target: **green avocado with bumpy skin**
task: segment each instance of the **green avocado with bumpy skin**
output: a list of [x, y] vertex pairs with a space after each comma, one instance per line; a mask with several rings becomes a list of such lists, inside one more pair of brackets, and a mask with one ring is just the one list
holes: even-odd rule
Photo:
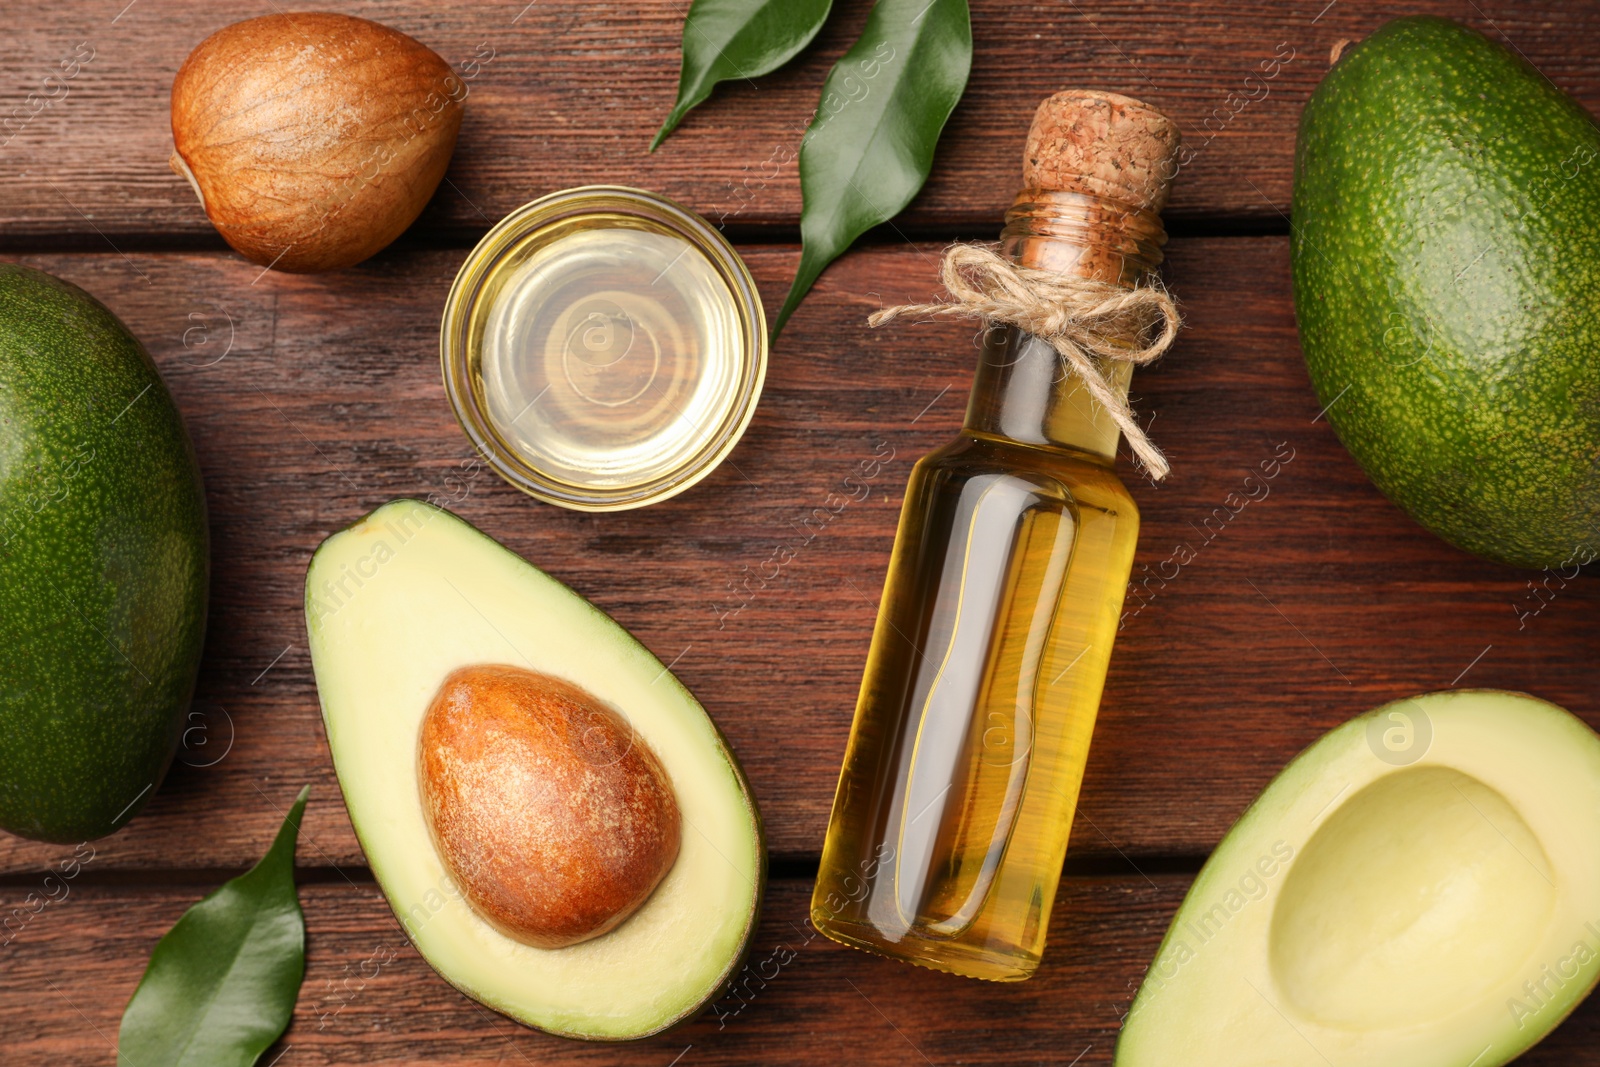
[[1535, 568], [1585, 564], [1600, 554], [1600, 130], [1588, 113], [1519, 56], [1471, 29], [1437, 17], [1410, 17], [1391, 21], [1342, 56], [1304, 107], [1297, 144], [1291, 241], [1295, 302], [1303, 351], [1318, 397], [1341, 440], [1383, 493], [1428, 529], [1460, 548], [1511, 565]]
[[22, 836], [56, 842], [86, 841], [112, 833], [132, 818], [158, 787], [176, 750], [200, 660], [207, 607], [208, 537], [202, 485], [194, 453], [175, 405], [143, 346], [109, 310], [80, 288], [25, 266], [0, 263], [0, 649], [0, 828]]

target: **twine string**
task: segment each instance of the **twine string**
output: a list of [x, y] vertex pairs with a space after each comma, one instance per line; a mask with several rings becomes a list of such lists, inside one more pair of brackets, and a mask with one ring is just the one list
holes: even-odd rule
[[1060, 356], [1064, 367], [1078, 377], [1095, 401], [1103, 407], [1122, 432], [1134, 453], [1156, 481], [1166, 476], [1171, 466], [1137, 421], [1124, 395], [1109, 382], [1102, 363], [1119, 361], [1141, 367], [1157, 359], [1170, 347], [1182, 323], [1173, 297], [1155, 280], [1131, 289], [1107, 282], [1019, 266], [987, 246], [957, 243], [946, 250], [940, 274], [949, 299], [935, 303], [907, 304], [878, 310], [868, 318], [868, 325], [876, 328], [902, 316], [966, 317], [1014, 326], [1049, 343]]

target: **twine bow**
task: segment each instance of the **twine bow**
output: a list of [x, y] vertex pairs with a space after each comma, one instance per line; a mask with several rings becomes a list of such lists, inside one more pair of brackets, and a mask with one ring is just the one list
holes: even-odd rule
[[883, 309], [869, 316], [868, 325], [875, 328], [907, 314], [976, 318], [1012, 325], [1049, 343], [1121, 430], [1136, 456], [1157, 481], [1170, 471], [1168, 462], [1137, 422], [1124, 396], [1108, 382], [1101, 361], [1146, 365], [1162, 355], [1176, 338], [1182, 321], [1174, 299], [1156, 282], [1130, 289], [1101, 281], [1019, 266], [986, 246], [956, 243], [945, 252], [940, 275], [950, 299], [939, 303], [907, 304]]

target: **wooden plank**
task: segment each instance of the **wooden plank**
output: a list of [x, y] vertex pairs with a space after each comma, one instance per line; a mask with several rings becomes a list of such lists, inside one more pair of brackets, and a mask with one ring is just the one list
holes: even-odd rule
[[[215, 558], [211, 622], [190, 747], [147, 812], [100, 848], [102, 865], [153, 868], [243, 867], [255, 858], [300, 782], [315, 785], [299, 859], [305, 864], [361, 864], [327, 756], [301, 620], [303, 569], [320, 539], [393, 496], [437, 494], [465, 517], [600, 604], [676, 670], [724, 728], [749, 772], [778, 857], [806, 861], [819, 852], [909, 465], [955, 432], [971, 374], [973, 328], [957, 323], [864, 328], [870, 309], [933, 289], [934, 247], [877, 247], [845, 258], [802, 310], [774, 353], [765, 394], [749, 433], [725, 465], [697, 489], [661, 505], [619, 515], [580, 515], [530, 501], [488, 473], [457, 477], [470, 452], [443, 399], [435, 351], [438, 309], [462, 252], [425, 252], [322, 278], [266, 274], [228, 254], [27, 256], [103, 297], [151, 347], [188, 420], [208, 485]], [[1175, 240], [1167, 276], [1188, 310], [1190, 328], [1165, 363], [1138, 376], [1135, 393], [1176, 473], [1158, 488], [1123, 466], [1144, 515], [1135, 598], [1116, 649], [1074, 836], [1073, 856], [1203, 855], [1283, 763], [1326, 728], [1379, 702], [1454, 684], [1527, 689], [1600, 723], [1591, 665], [1600, 626], [1600, 587], [1588, 578], [1546, 588], [1540, 615], [1526, 574], [1471, 558], [1426, 535], [1376, 493], [1321, 418], [1295, 345], [1284, 238]], [[799, 524], [864, 461], [883, 460], [870, 495], [805, 533]], [[745, 249], [769, 302], [794, 264], [793, 247]], [[4, 837], [0, 870], [35, 870], [63, 850]], [[1287, 457], [1263, 491], [1244, 479], [1276, 456]], [[1162, 565], [1182, 543], [1195, 557], [1175, 573]], [[783, 544], [797, 555], [776, 573], [764, 565]]]
[[[711, 1064], [748, 1065], [784, 1048], [787, 1062], [903, 1065], [909, 1062], [997, 1064], [1066, 1063], [1082, 1051], [1081, 1065], [1107, 1063], [1117, 1028], [1186, 880], [1168, 876], [1157, 881], [1092, 879], [1065, 883], [1052, 919], [1051, 948], [1039, 973], [1024, 985], [980, 983], [888, 961], [834, 944], [808, 925], [810, 883], [788, 880], [772, 884], [741, 988], [725, 994], [701, 1017], [669, 1033], [628, 1045], [593, 1045], [536, 1033], [482, 1008], [447, 985], [410, 946], [374, 884], [335, 882], [301, 887], [308, 928], [307, 974], [291, 1027], [281, 1044], [262, 1057], [280, 1067], [362, 1064], [600, 1063], [618, 1065]], [[174, 888], [82, 888], [37, 914], [0, 954], [0, 1023], [9, 1067], [110, 1063], [118, 1021], [156, 939], [208, 886]], [[6, 913], [26, 897], [19, 886], [0, 895]]]
[[[346, 2], [325, 5], [381, 21], [418, 37], [472, 79], [460, 144], [446, 184], [425, 216], [425, 233], [480, 230], [538, 193], [586, 183], [628, 183], [664, 192], [714, 218], [739, 226], [795, 226], [800, 202], [794, 154], [828, 68], [854, 38], [868, 5], [846, 5], [806, 56], [773, 77], [724, 87], [654, 156], [644, 150], [676, 92], [681, 1], [430, 4], [428, 12], [396, 0]], [[1177, 181], [1171, 211], [1177, 218], [1223, 215], [1279, 222], [1289, 200], [1293, 134], [1301, 105], [1326, 70], [1332, 44], [1368, 34], [1397, 11], [1376, 0], [1211, 3], [1111, 0], [1091, 5], [973, 1], [976, 56], [969, 91], [946, 133], [934, 175], [900, 228], [939, 226], [989, 232], [1016, 188], [1025, 128], [1039, 99], [1070, 84], [1138, 95], [1169, 111], [1181, 128], [1194, 156]], [[89, 239], [210, 234], [188, 185], [170, 172], [169, 89], [174, 72], [195, 44], [228, 22], [278, 9], [271, 1], [217, 6], [150, 0], [129, 4], [72, 0], [52, 6], [50, 19], [12, 19], [0, 71], [0, 239], [17, 243], [53, 234]], [[1506, 40], [1592, 109], [1600, 105], [1600, 69], [1588, 59], [1600, 34], [1600, 5], [1539, 0], [1420, 0], [1404, 10], [1453, 16]], [[61, 82], [60, 62], [83, 45], [94, 51], [75, 78]]]
[[[738, 989], [724, 992], [704, 1015], [668, 1033], [627, 1045], [594, 1045], [538, 1034], [482, 1008], [453, 990], [409, 946], [374, 884], [336, 881], [301, 888], [308, 926], [307, 973], [290, 1030], [261, 1060], [277, 1067], [508, 1063], [625, 1065], [795, 1063], [907, 1064], [1108, 1065], [1121, 1019], [1187, 883], [1181, 875], [1066, 879], [1058, 893], [1045, 960], [1036, 976], [1022, 984], [980, 983], [897, 963], [835, 945], [808, 926], [809, 883], [790, 880], [774, 882]], [[110, 1063], [119, 1019], [156, 939], [209, 885], [78, 889], [36, 914], [0, 952], [0, 1023], [9, 1067], [69, 1067]], [[1600, 1065], [1599, 997], [1583, 1006], [1519, 1064], [1533, 1067]], [[26, 892], [20, 885], [0, 895], [0, 915], [23, 906]]]

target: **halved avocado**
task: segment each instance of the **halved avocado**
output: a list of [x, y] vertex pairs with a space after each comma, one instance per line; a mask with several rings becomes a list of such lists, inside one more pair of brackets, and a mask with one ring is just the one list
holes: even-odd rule
[[1121, 1067], [1270, 1067], [1494, 1067], [1508, 1062], [1551, 1031], [1600, 979], [1600, 737], [1561, 708], [1522, 694], [1485, 689], [1435, 693], [1386, 705], [1330, 731], [1291, 763], [1256, 800], [1210, 857], [1176, 915], [1124, 1024], [1114, 1061]]
[[[306, 606], [310, 647], [330, 747], [351, 819], [376, 877], [412, 942], [443, 978], [474, 999], [540, 1030], [578, 1038], [621, 1041], [650, 1035], [693, 1015], [715, 996], [739, 964], [754, 929], [765, 876], [765, 854], [759, 815], [744, 776], [727, 744], [699, 703], [657, 658], [596, 607], [447, 511], [413, 500], [396, 500], [323, 542], [308, 570]], [[671, 868], [638, 908], [610, 932], [562, 948], [538, 948], [513, 938], [478, 912], [448, 869], [430, 832], [419, 780], [419, 735], [425, 715], [446, 679], [462, 668], [499, 663], [574, 685], [619, 714], [665, 770], [681, 816], [681, 843]]]

